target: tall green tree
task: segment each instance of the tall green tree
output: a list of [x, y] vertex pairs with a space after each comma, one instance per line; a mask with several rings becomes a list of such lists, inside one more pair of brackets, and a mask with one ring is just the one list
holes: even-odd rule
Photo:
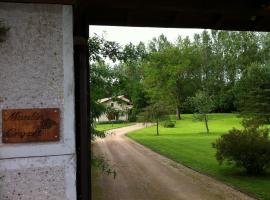
[[235, 95], [233, 91], [236, 84], [239, 80], [245, 69], [251, 64], [255, 62], [258, 63], [264, 63], [268, 56], [263, 49], [265, 46], [266, 37], [265, 33], [243, 32], [217, 31], [213, 30], [211, 31], [204, 31], [203, 33], [195, 35], [194, 42], [196, 48], [200, 50], [201, 66], [201, 75], [202, 85], [205, 91], [206, 91], [212, 96], [215, 103], [217, 112], [230, 112], [236, 110], [235, 104], [236, 100]]
[[182, 106], [185, 101], [187, 97], [193, 94], [194, 90], [198, 85], [199, 76], [197, 76], [196, 67], [196, 50], [190, 42], [188, 38], [184, 39], [179, 38], [178, 43], [174, 45], [172, 44], [166, 46], [158, 51], [151, 51], [148, 56], [144, 61], [143, 67], [144, 69], [144, 86], [148, 95], [152, 99], [159, 99], [165, 102], [170, 105], [174, 106], [177, 113], [178, 119], [181, 119]]
[[[106, 112], [106, 108], [97, 101], [107, 95], [112, 94], [117, 84], [118, 80], [116, 75], [114, 71], [105, 63], [105, 59], [109, 59], [114, 62], [118, 60], [121, 56], [121, 50], [118, 44], [113, 42], [107, 41], [103, 38], [96, 36], [93, 37], [88, 40], [90, 57], [89, 59], [90, 65], [90, 91], [91, 95], [90, 104], [91, 108], [90, 113], [90, 118], [91, 140], [93, 140], [97, 137], [105, 137], [104, 132], [95, 130], [95, 119], [99, 117], [102, 113]], [[91, 165], [97, 167], [101, 169], [105, 172], [109, 174], [113, 174], [115, 178], [116, 173], [107, 162], [106, 160], [99, 156], [91, 155]]]
[[257, 64], [253, 64], [248, 68], [247, 68], [242, 76], [235, 89], [238, 101], [238, 106], [241, 113], [245, 118], [244, 122], [246, 126], [259, 126], [265, 124], [270, 124], [270, 65], [268, 64], [263, 65]]
[[119, 93], [124, 94], [131, 99], [133, 106], [132, 112], [130, 118], [131, 122], [132, 121], [136, 120], [136, 115], [142, 111], [142, 109], [148, 105], [144, 89], [142, 84], [143, 80], [142, 60], [147, 56], [146, 48], [144, 43], [140, 42], [138, 45], [128, 44], [124, 46], [122, 54], [122, 59], [119, 65], [115, 68], [120, 76], [121, 89]]

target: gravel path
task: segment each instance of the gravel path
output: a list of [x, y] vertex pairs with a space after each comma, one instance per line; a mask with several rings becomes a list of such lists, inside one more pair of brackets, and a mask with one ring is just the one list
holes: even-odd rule
[[96, 154], [103, 155], [109, 162], [116, 171], [117, 175], [115, 179], [110, 175], [103, 174], [96, 171], [92, 171], [92, 199], [95, 200], [226, 200], [251, 200], [252, 198], [220, 182], [192, 170], [165, 157], [160, 155], [141, 145], [131, 140], [125, 136], [126, 133], [143, 128], [142, 123], [131, 126], [112, 130], [110, 134], [106, 138], [96, 140], [93, 145], [93, 149]]

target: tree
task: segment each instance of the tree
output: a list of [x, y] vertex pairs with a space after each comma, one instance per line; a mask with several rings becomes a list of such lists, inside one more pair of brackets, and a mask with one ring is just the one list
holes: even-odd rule
[[171, 42], [168, 41], [167, 37], [163, 34], [161, 34], [158, 38], [154, 38], [150, 41], [148, 45], [148, 50], [149, 48], [150, 52], [158, 52], [163, 50], [166, 49], [172, 45]]
[[210, 31], [204, 31], [203, 33], [195, 35], [194, 40], [194, 44], [199, 51], [199, 55], [197, 59], [201, 64], [200, 70], [201, 82], [202, 87], [208, 94], [212, 96], [215, 104], [215, 112], [229, 112], [236, 111], [236, 99], [235, 94], [233, 91], [236, 84], [246, 68], [253, 63], [265, 63], [265, 60], [269, 59], [269, 56], [264, 49], [267, 49], [267, 42], [268, 40], [264, 33], [229, 31], [219, 31], [214, 30]]
[[206, 92], [202, 91], [198, 91], [195, 95], [194, 97], [190, 97], [189, 100], [194, 107], [195, 108], [195, 112], [197, 112], [202, 115], [203, 115], [206, 128], [207, 132], [208, 133], [209, 133], [208, 118], [207, 114], [211, 112], [214, 108], [214, 104], [212, 99]]
[[110, 96], [115, 96], [115, 94], [119, 88], [119, 80], [117, 72], [115, 70], [105, 63], [105, 59], [109, 59], [114, 62], [118, 61], [122, 57], [120, 45], [114, 42], [108, 41], [101, 37], [95, 36], [89, 39], [88, 43], [89, 47], [90, 59], [89, 57], [90, 65], [90, 87], [91, 97], [90, 102], [91, 110], [90, 114], [91, 132], [92, 133], [91, 138], [94, 138], [100, 136], [104, 137], [104, 133], [99, 131], [95, 130], [94, 125], [95, 119], [99, 117], [103, 113], [107, 110], [102, 104], [98, 102], [99, 99]]
[[198, 83], [199, 77], [196, 75], [198, 74], [196, 66], [197, 66], [196, 59], [196, 52], [194, 46], [192, 46], [188, 38], [182, 40], [180, 37], [176, 45], [170, 43], [163, 47], [157, 51], [153, 51], [149, 53], [143, 64], [144, 76], [144, 87], [146, 92], [150, 99], [159, 99], [168, 103], [174, 106], [177, 113], [178, 119], [181, 119], [181, 114], [184, 103], [187, 97], [192, 95], [199, 84]]
[[141, 66], [143, 73], [143, 86], [147, 95], [150, 99], [159, 97], [173, 105], [177, 111], [177, 115], [180, 120], [181, 116], [180, 113], [191, 110], [186, 102], [187, 98], [193, 95], [199, 90], [204, 90], [212, 98], [215, 109], [214, 112], [232, 112], [237, 111], [237, 103], [236, 94], [234, 90], [242, 76], [244, 75], [247, 68], [254, 63], [262, 65], [270, 61], [270, 56], [269, 52], [270, 46], [269, 34], [263, 33], [228, 31], [219, 31], [213, 30], [211, 31], [205, 31], [200, 34], [195, 34], [193, 43], [187, 38], [180, 38], [174, 43], [169, 42], [165, 36], [163, 35], [150, 41], [147, 49], [148, 51], [142, 62]]
[[238, 104], [239, 110], [244, 118], [244, 123], [248, 126], [258, 126], [266, 124], [270, 124], [270, 69], [269, 64], [261, 65], [257, 64], [253, 64], [248, 68], [247, 68], [237, 85], [235, 92], [238, 100]]
[[159, 124], [160, 120], [162, 120], [167, 119], [170, 112], [170, 110], [167, 105], [164, 105], [164, 102], [158, 101], [159, 102], [152, 103], [143, 110], [145, 111], [140, 114], [143, 116], [144, 121], [156, 122], [156, 135], [159, 136]]
[[[100, 98], [104, 98], [104, 95], [108, 95], [114, 93], [117, 87], [118, 83], [118, 78], [116, 73], [103, 61], [107, 58], [114, 62], [121, 57], [120, 46], [116, 43], [107, 41], [103, 38], [97, 37], [99, 36], [95, 36], [91, 38], [90, 37], [88, 42], [90, 54], [89, 63], [90, 61], [90, 91], [91, 95], [90, 104], [91, 108], [90, 113], [90, 118], [91, 140], [93, 140], [97, 137], [105, 137], [104, 132], [95, 130], [95, 119], [99, 117], [103, 113], [107, 110], [101, 103], [97, 102]], [[91, 158], [91, 165], [99, 167], [105, 172], [115, 175], [115, 171], [112, 170], [108, 164], [102, 157], [93, 155]]]
[[130, 116], [129, 120], [136, 121], [136, 115], [142, 112], [143, 108], [147, 106], [147, 98], [142, 84], [143, 78], [142, 61], [146, 56], [147, 54], [144, 43], [140, 42], [138, 45], [128, 44], [123, 49], [122, 55], [122, 59], [119, 65], [114, 68], [119, 75], [120, 88], [120, 93], [125, 95], [131, 99], [133, 105], [132, 112]]
[[103, 61], [107, 58], [114, 62], [115, 62], [120, 59], [121, 59], [122, 55], [122, 49], [120, 45], [118, 43], [110, 41], [105, 40], [105, 38], [96, 35], [90, 38], [89, 37], [88, 43], [90, 59], [89, 59], [91, 63], [98, 61]]

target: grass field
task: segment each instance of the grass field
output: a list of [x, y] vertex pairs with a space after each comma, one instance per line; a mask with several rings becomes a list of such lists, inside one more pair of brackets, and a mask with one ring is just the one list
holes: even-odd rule
[[120, 123], [116, 124], [98, 124], [96, 125], [96, 129], [100, 131], [105, 131], [118, 128], [129, 126], [135, 124], [133, 123]]
[[231, 185], [239, 189], [240, 190], [253, 195], [261, 199], [270, 200], [270, 172], [263, 176], [258, 177], [252, 176], [247, 176], [242, 169], [238, 169], [228, 165], [219, 165], [215, 158], [215, 149], [212, 148], [212, 144], [220, 135], [225, 133], [233, 127], [241, 128], [241, 119], [233, 114], [211, 114], [209, 117], [209, 123], [210, 133], [207, 135], [205, 128], [204, 123], [199, 121], [194, 121], [192, 115], [182, 115], [184, 120], [176, 121], [176, 128], [165, 128], [160, 125], [160, 136], [155, 135], [156, 126], [151, 127], [128, 134], [129, 137], [159, 153], [205, 174], [207, 174]]

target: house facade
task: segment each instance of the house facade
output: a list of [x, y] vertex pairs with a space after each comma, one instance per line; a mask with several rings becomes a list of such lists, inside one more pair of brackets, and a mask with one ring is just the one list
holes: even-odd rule
[[130, 113], [133, 106], [130, 100], [123, 95], [121, 95], [121, 96], [105, 98], [99, 100], [98, 102], [102, 104], [106, 107], [106, 111], [97, 119], [98, 122], [102, 122], [120, 120], [127, 121], [129, 118], [129, 113]]

